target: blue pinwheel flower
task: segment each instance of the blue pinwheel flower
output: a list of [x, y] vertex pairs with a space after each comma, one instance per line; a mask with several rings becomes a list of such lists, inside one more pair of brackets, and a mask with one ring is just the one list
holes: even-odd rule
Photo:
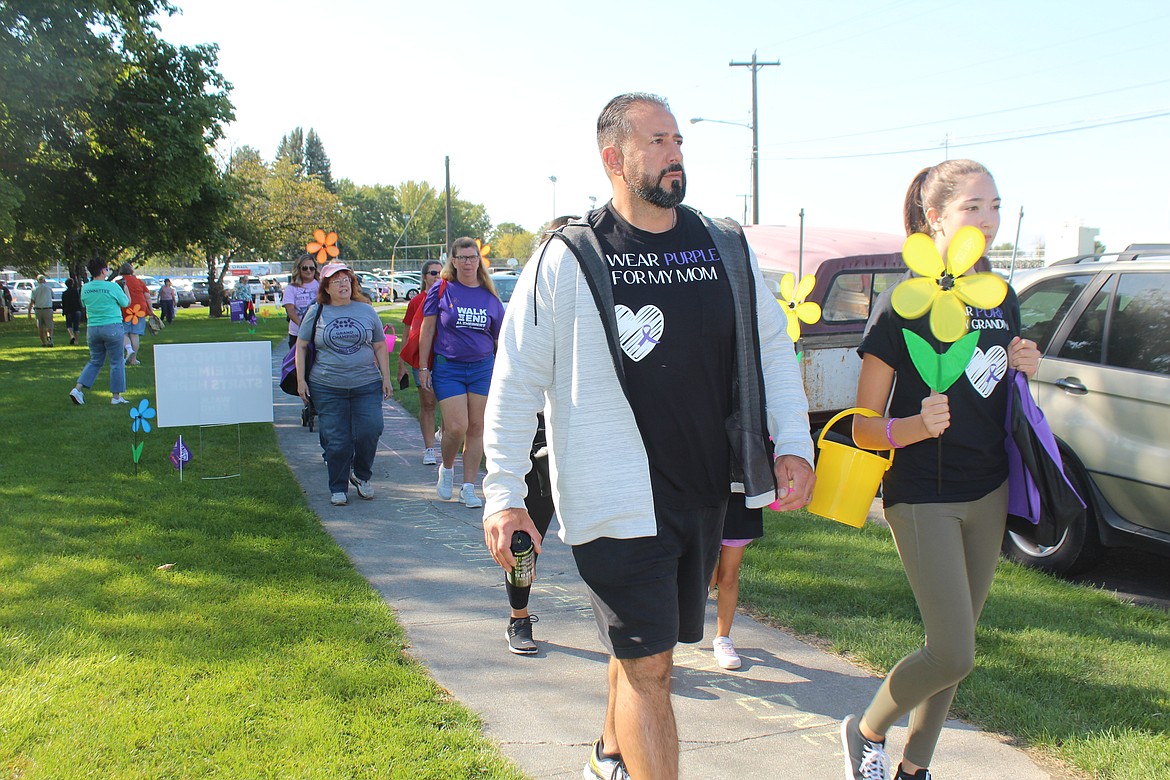
[[130, 408], [130, 416], [132, 420], [132, 429], [135, 433], [141, 428], [142, 431], [148, 433], [152, 430], [149, 420], [156, 416], [156, 410], [150, 407], [148, 399], [143, 399], [137, 407]]

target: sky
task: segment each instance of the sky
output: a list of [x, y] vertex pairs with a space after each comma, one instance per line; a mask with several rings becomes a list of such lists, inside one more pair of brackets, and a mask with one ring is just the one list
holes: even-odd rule
[[446, 156], [458, 197], [484, 204], [493, 223], [514, 222], [534, 231], [556, 214], [581, 213], [611, 196], [595, 143], [596, 116], [612, 96], [630, 91], [652, 92], [668, 99], [683, 133], [689, 204], [711, 215], [750, 219], [752, 70], [730, 62], [781, 62], [758, 70], [760, 224], [798, 225], [802, 208], [808, 228], [845, 228], [902, 234], [901, 207], [908, 183], [919, 170], [949, 157], [978, 159], [994, 174], [1003, 203], [998, 243], [1014, 241], [1018, 223], [1021, 250], [1043, 242], [1055, 250], [1070, 225], [1092, 227], [1110, 251], [1137, 242], [1170, 242], [1170, 20], [1170, 5], [1161, 0], [1050, 3], [1033, 0], [824, 0], [816, 4], [789, 0], [578, 3], [531, 1], [290, 0], [280, 4], [218, 0], [173, 0], [183, 13], [160, 20], [162, 37], [175, 44], [217, 43], [220, 71], [231, 83], [236, 119], [226, 130], [225, 147], [251, 145], [270, 161], [282, 136], [297, 126], [316, 129], [332, 162], [333, 177], [370, 185], [423, 180], [441, 188]]

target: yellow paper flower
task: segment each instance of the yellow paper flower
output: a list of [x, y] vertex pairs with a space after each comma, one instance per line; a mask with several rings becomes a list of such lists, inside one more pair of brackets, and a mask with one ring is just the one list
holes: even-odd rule
[[949, 245], [945, 264], [931, 237], [918, 233], [910, 235], [903, 246], [903, 257], [907, 265], [917, 276], [900, 282], [892, 292], [891, 304], [897, 313], [907, 319], [918, 319], [929, 311], [931, 332], [940, 342], [951, 343], [963, 337], [968, 331], [966, 305], [987, 310], [1001, 305], [1007, 294], [1008, 286], [1005, 280], [995, 273], [964, 274], [982, 257], [985, 246], [983, 234], [974, 226], [963, 226]]
[[124, 321], [135, 325], [141, 320], [147, 317], [146, 311], [138, 304], [135, 304], [124, 310]]
[[490, 244], [484, 243], [479, 239], [476, 239], [475, 242], [480, 253], [481, 258], [486, 268], [491, 268], [491, 263], [489, 257], [491, 246]]
[[802, 278], [797, 285], [794, 274], [786, 273], [782, 278], [780, 284], [780, 297], [787, 320], [787, 334], [794, 343], [800, 338], [801, 331], [800, 323], [813, 324], [819, 320], [822, 313], [821, 308], [817, 303], [805, 300], [815, 287], [815, 276], [809, 275]]
[[340, 251], [336, 244], [338, 237], [337, 233], [332, 231], [327, 234], [321, 228], [314, 231], [314, 240], [306, 245], [307, 252], [316, 253], [316, 260], [318, 264], [325, 264], [329, 258], [335, 258], [339, 256]]

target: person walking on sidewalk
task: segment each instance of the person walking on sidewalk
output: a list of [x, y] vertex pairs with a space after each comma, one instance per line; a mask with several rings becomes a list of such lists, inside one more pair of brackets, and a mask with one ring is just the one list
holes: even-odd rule
[[[299, 329], [295, 355], [298, 394], [306, 405], [311, 397], [317, 411], [320, 436], [325, 452], [331, 504], [342, 507], [348, 503], [348, 487], [352, 483], [362, 499], [373, 499], [374, 493], [370, 481], [379, 438], [384, 428], [382, 401], [392, 396], [392, 386], [387, 349], [381, 322], [376, 312], [362, 293], [356, 275], [342, 262], [333, 262], [321, 268], [317, 304], [306, 312]], [[308, 366], [308, 340], [312, 336], [316, 350], [312, 365]]]
[[711, 590], [717, 589], [717, 632], [712, 644], [715, 660], [720, 667], [727, 670], [735, 670], [741, 668], [742, 662], [730, 637], [730, 633], [738, 602], [740, 572], [746, 547], [753, 541], [763, 537], [762, 509], [749, 509], [740, 496], [733, 496], [729, 501], [725, 519], [717, 565], [711, 581]]
[[[398, 378], [400, 383], [410, 369], [413, 375], [419, 398], [419, 412], [418, 417], [424, 444], [422, 465], [435, 465], [439, 457], [435, 446], [435, 424], [437, 400], [432, 389], [422, 387], [419, 370], [421, 362], [419, 351], [419, 343], [423, 321], [422, 308], [427, 293], [431, 286], [439, 282], [439, 277], [443, 264], [436, 260], [426, 260], [420, 268], [421, 290], [409, 302], [403, 317], [403, 323], [408, 329], [408, 336], [405, 344], [399, 354]], [[433, 357], [428, 355], [426, 369], [433, 372]]]
[[[525, 507], [539, 534], [539, 541], [542, 543], [555, 512], [548, 461], [548, 451], [544, 417], [542, 412], [537, 414], [537, 427], [530, 452], [531, 468], [525, 478], [527, 488]], [[511, 608], [511, 613], [506, 634], [509, 650], [517, 655], [530, 655], [538, 653], [538, 647], [534, 639], [532, 625], [539, 621], [538, 617], [529, 613], [528, 607], [531, 588], [513, 586], [506, 571], [504, 575], [505, 586]], [[538, 246], [542, 246], [551, 236], [553, 231], [581, 218], [576, 215], [563, 215], [553, 219], [542, 228]]]
[[[885, 514], [926, 629], [926, 646], [897, 662], [862, 715], [846, 717], [840, 729], [848, 780], [887, 780], [890, 762], [884, 748], [885, 734], [901, 717], [910, 714], [908, 738], [896, 776], [900, 780], [929, 780], [928, 768], [958, 685], [973, 669], [976, 625], [992, 583], [1006, 523], [1008, 465], [1003, 442], [1009, 383], [1003, 382], [1006, 370], [975, 378], [969, 368], [944, 394], [934, 393], [924, 382], [909, 356], [903, 329], [916, 333], [939, 351], [940, 343], [932, 334], [927, 317], [904, 319], [891, 306], [892, 287], [877, 301], [858, 351], [862, 359], [856, 405], [889, 416], [854, 419], [853, 438], [861, 449], [900, 449], [882, 484]], [[971, 160], [950, 160], [918, 173], [906, 194], [904, 209], [906, 232], [928, 234], [944, 259], [953, 236], [962, 226], [978, 227], [990, 247], [1000, 224], [1000, 196], [988, 170]], [[1041, 355], [1033, 342], [1019, 338], [1019, 302], [1010, 287], [1001, 307], [989, 310], [967, 308], [969, 330], [980, 333], [976, 356], [1000, 355], [1005, 366], [1034, 375]], [[941, 450], [936, 440], [946, 431]]]
[[88, 267], [92, 280], [82, 287], [81, 301], [87, 312], [87, 341], [90, 352], [90, 358], [69, 395], [75, 405], [85, 404], [83, 390], [92, 387], [103, 364], [108, 358], [110, 365], [110, 375], [109, 384], [113, 405], [129, 403], [121, 394], [126, 391], [125, 354], [123, 348], [124, 330], [122, 316], [122, 308], [130, 304], [130, 299], [121, 286], [106, 280], [109, 265], [99, 258], [89, 261]]
[[431, 287], [423, 303], [419, 355], [434, 355], [433, 372], [419, 364], [419, 387], [434, 392], [443, 420], [443, 433], [436, 491], [441, 500], [450, 500], [453, 494], [454, 460], [463, 451], [463, 482], [458, 499], [469, 508], [481, 508], [482, 502], [474, 491], [483, 451], [484, 411], [495, 362], [495, 351], [504, 311], [474, 239], [461, 236], [453, 241], [447, 261], [440, 273], [440, 283]]
[[48, 283], [44, 275], [37, 275], [37, 283], [32, 292], [28, 306], [28, 318], [34, 318], [34, 310], [39, 336], [43, 347], [53, 347], [54, 313], [52, 294], [52, 288]]
[[289, 348], [294, 348], [302, 319], [311, 305], [316, 301], [319, 287], [318, 268], [313, 253], [302, 253], [298, 258], [289, 282], [283, 289], [281, 302], [288, 318]]
[[[486, 412], [485, 544], [504, 569], [514, 566], [509, 540], [517, 529], [539, 537], [523, 501], [537, 411], [545, 410], [552, 486], [563, 541], [571, 546], [577, 567], [589, 590], [601, 642], [611, 656], [608, 671], [609, 697], [600, 739], [595, 742], [584, 771], [587, 777], [677, 778], [679, 747], [670, 694], [673, 647], [701, 640], [708, 587], [719, 548], [726, 504], [732, 488], [745, 494], [748, 507], [766, 506], [780, 495], [781, 510], [805, 506], [814, 482], [806, 400], [781, 309], [767, 288], [739, 227], [681, 207], [686, 185], [679, 128], [664, 99], [637, 92], [612, 99], [598, 118], [597, 137], [601, 159], [614, 193], [610, 203], [556, 232], [526, 265], [509, 304]], [[769, 433], [779, 456], [773, 463]]]

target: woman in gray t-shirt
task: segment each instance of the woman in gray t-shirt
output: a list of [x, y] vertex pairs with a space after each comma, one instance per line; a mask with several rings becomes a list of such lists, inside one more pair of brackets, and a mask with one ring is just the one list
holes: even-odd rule
[[[355, 274], [340, 262], [328, 264], [321, 269], [317, 303], [306, 312], [300, 326], [295, 349], [298, 393], [306, 404], [311, 396], [318, 414], [318, 425], [327, 465], [331, 503], [336, 506], [346, 505], [349, 484], [354, 484], [361, 499], [374, 498], [369, 482], [378, 440], [383, 430], [381, 401], [393, 395], [385, 338], [377, 313], [362, 294]], [[307, 373], [309, 337], [313, 339], [316, 354]]]

